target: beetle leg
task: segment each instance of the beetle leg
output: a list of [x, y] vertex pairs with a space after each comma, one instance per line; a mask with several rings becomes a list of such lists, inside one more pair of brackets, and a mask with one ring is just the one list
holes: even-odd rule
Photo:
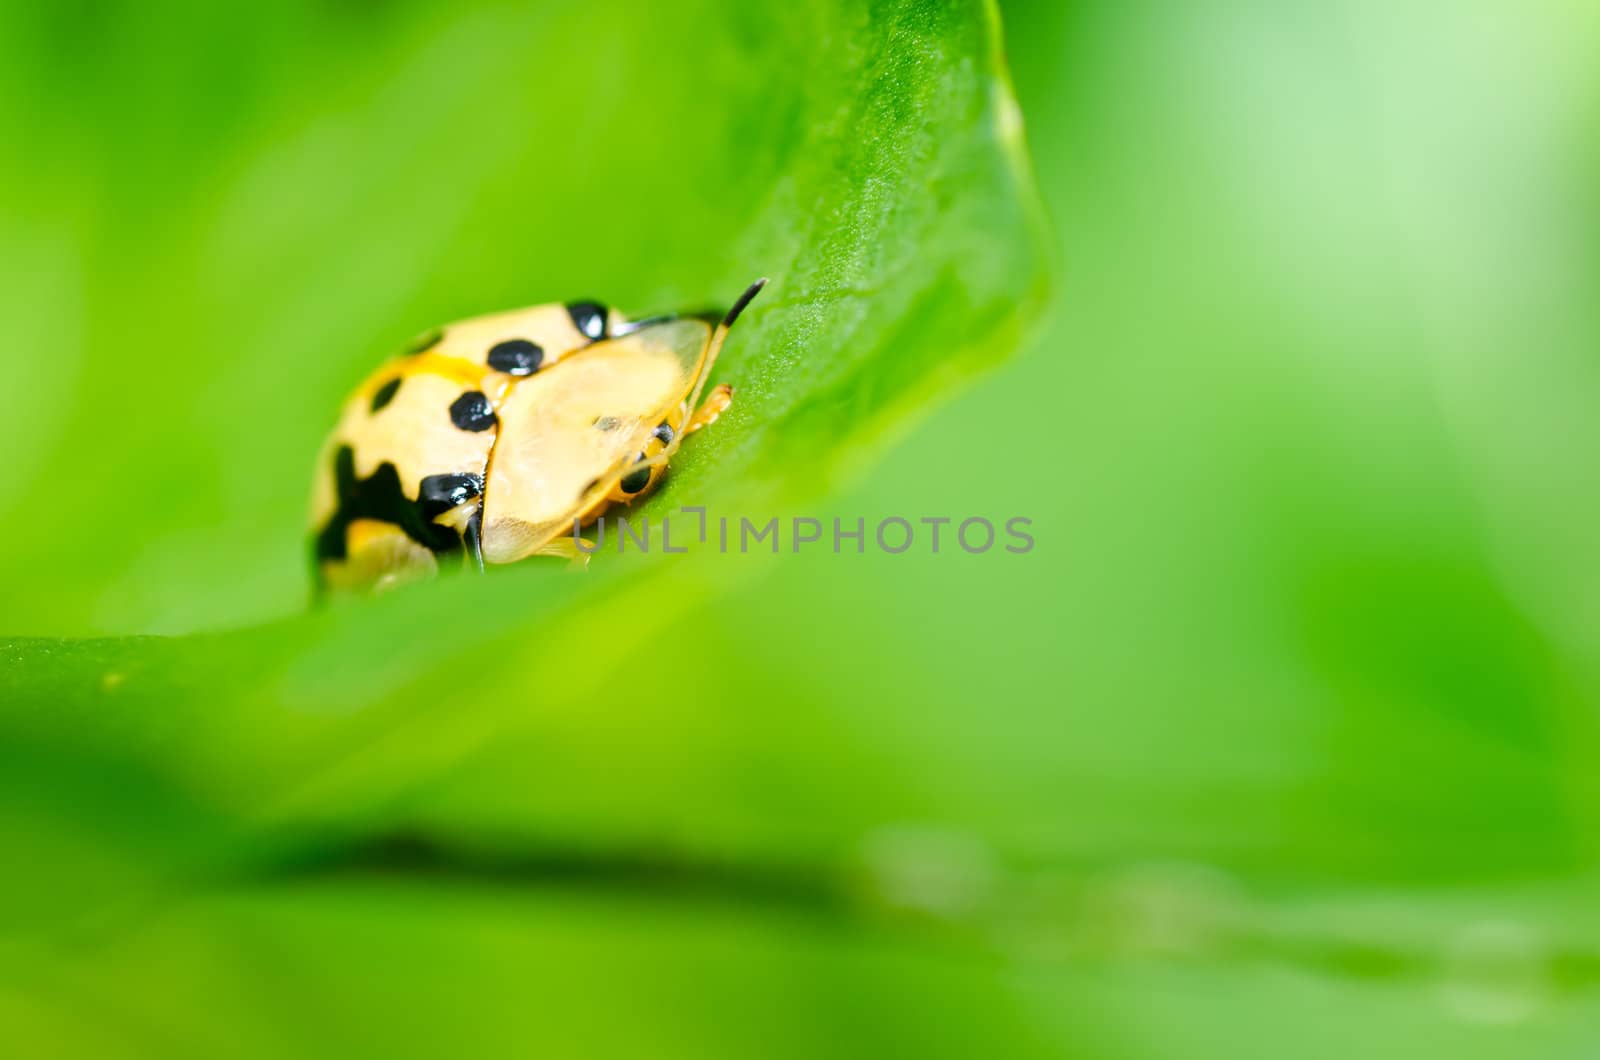
[[481, 524], [482, 520], [482, 502], [474, 498], [434, 518], [435, 523], [452, 528], [460, 534], [469, 559], [481, 574], [485, 570], [482, 548]]
[[730, 406], [732, 398], [732, 387], [727, 384], [720, 384], [709, 392], [699, 408], [693, 412], [684, 429], [683, 434], [689, 434], [710, 425]]
[[478, 509], [469, 519], [463, 535], [463, 541], [469, 556], [480, 574], [485, 573], [485, 565], [482, 550], [481, 517], [482, 510], [480, 505]]

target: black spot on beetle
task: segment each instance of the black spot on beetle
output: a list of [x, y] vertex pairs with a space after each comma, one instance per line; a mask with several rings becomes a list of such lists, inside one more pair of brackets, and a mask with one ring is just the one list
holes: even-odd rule
[[[483, 475], [466, 473], [446, 473], [427, 476], [420, 480], [417, 506], [430, 525], [439, 525], [434, 521], [440, 516], [483, 496]], [[482, 508], [481, 503], [472, 511], [461, 532], [461, 540], [467, 555], [480, 573], [485, 569], [482, 551]]]
[[401, 377], [395, 377], [383, 385], [373, 394], [370, 404], [370, 412], [375, 414], [391, 403], [401, 387], [402, 381]]
[[675, 437], [675, 433], [670, 425], [664, 422], [654, 429], [653, 436], [659, 440], [664, 444], [670, 444]]
[[467, 391], [460, 395], [451, 405], [449, 411], [452, 423], [461, 430], [472, 432], [483, 432], [496, 426], [497, 419], [486, 395], [479, 391]]
[[515, 376], [527, 376], [537, 371], [541, 365], [544, 357], [543, 347], [527, 339], [512, 339], [498, 343], [488, 351], [487, 362], [492, 369]]
[[435, 328], [418, 336], [405, 347], [404, 354], [410, 356], [426, 352], [439, 344], [445, 336], [444, 328]]
[[[623, 492], [631, 494], [638, 493], [648, 485], [650, 480], [651, 468], [647, 467], [641, 467], [621, 479], [619, 484]], [[641, 462], [644, 458], [644, 454], [640, 453], [637, 458]]]
[[483, 479], [480, 475], [461, 473], [428, 475], [420, 480], [418, 502], [423, 514], [429, 521], [482, 495]]
[[441, 556], [462, 550], [462, 538], [455, 530], [433, 522], [434, 517], [469, 499], [467, 490], [481, 494], [482, 478], [474, 475], [434, 475], [422, 481], [422, 497], [415, 501], [404, 494], [394, 463], [383, 462], [365, 480], [356, 476], [353, 448], [344, 445], [335, 452], [333, 469], [337, 501], [335, 512], [315, 536], [315, 557], [320, 561], [336, 561], [348, 558], [347, 528], [356, 519], [369, 519], [396, 525], [413, 540]]
[[567, 304], [566, 308], [576, 329], [591, 341], [595, 341], [605, 337], [607, 325], [607, 308], [599, 303], [591, 301], [580, 301]]

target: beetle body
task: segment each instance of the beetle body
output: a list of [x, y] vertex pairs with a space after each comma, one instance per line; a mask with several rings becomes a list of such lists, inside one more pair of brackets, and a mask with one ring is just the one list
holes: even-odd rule
[[462, 321], [424, 335], [369, 377], [350, 395], [320, 456], [310, 511], [317, 584], [326, 591], [383, 589], [434, 573], [444, 566], [511, 563], [532, 555], [579, 555], [571, 535], [614, 503], [631, 501], [655, 487], [684, 437], [714, 421], [732, 398], [726, 385], [700, 396], [728, 329], [765, 280], [751, 286], [719, 324], [695, 315], [631, 320], [592, 301], [546, 305]]

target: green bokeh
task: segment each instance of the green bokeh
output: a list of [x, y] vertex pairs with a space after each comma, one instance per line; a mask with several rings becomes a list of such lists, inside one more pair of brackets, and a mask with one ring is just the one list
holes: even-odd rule
[[[0, 167], [0, 314], [14, 340], [14, 385], [0, 391], [7, 633], [84, 635], [270, 626], [210, 641], [13, 644], [2, 809], [34, 870], [8, 881], [0, 1022], [86, 1055], [531, 1052], [583, 1055], [1582, 1056], [1597, 1044], [1600, 647], [1597, 162], [1600, 18], [1581, 6], [1010, 3], [1005, 45], [1059, 259], [1051, 317], [1017, 359], [946, 402], [969, 373], [1016, 344], [972, 345], [970, 292], [987, 276], [1026, 307], [1033, 271], [959, 251], [1028, 218], [1027, 190], [977, 203], [918, 181], [869, 186], [849, 219], [807, 212], [840, 189], [774, 145], [832, 143], [811, 124], [899, 5], [573, 9], [345, 5], [162, 19], [14, 11], [0, 40], [0, 132], [28, 148]], [[306, 466], [340, 394], [406, 333], [476, 311], [590, 292], [640, 310], [726, 297], [778, 246], [807, 278], [835, 281], [832, 316], [778, 284], [730, 359], [751, 409], [708, 432], [663, 501], [707, 495], [688, 484], [721, 472], [729, 514], [1032, 519], [1033, 552], [806, 553], [595, 570], [586, 582], [518, 571], [300, 620]], [[960, 75], [971, 38], [954, 33], [869, 69]], [[940, 98], [917, 97], [892, 116], [913, 173]], [[849, 334], [838, 371], [793, 372], [811, 326]], [[899, 27], [935, 22], [935, 5], [906, 5]]]

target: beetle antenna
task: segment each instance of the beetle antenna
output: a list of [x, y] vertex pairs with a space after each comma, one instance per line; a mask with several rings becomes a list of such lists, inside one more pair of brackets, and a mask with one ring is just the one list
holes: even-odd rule
[[700, 396], [706, 382], [709, 378], [729, 330], [750, 303], [769, 281], [765, 276], [750, 285], [741, 295], [716, 328], [711, 338], [702, 369], [687, 405], [687, 414], [691, 415], [698, 406]]
[[723, 319], [721, 325], [723, 329], [730, 328], [749, 304], [769, 281], [764, 277], [754, 282], [746, 289]]

